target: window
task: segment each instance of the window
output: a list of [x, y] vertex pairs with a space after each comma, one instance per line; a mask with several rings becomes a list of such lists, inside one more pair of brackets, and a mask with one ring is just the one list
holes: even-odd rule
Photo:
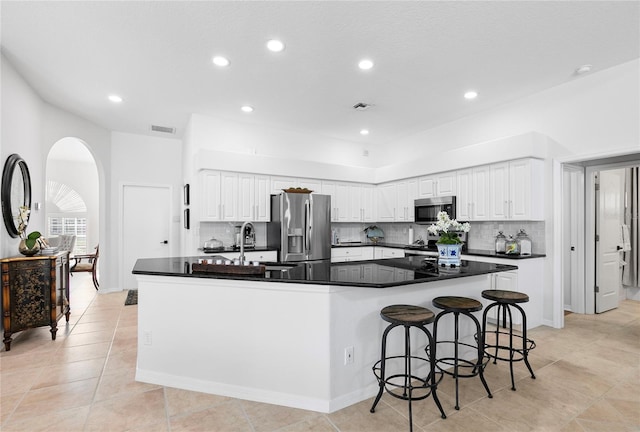
[[83, 254], [87, 253], [87, 222], [86, 218], [51, 216], [48, 219], [48, 236], [71, 235], [76, 235], [76, 242], [72, 254]]
[[63, 235], [76, 235], [76, 241], [72, 254], [83, 254], [87, 253], [87, 209], [84, 201], [80, 195], [72, 188], [64, 184], [51, 180], [47, 184], [47, 196], [48, 208], [53, 210], [47, 214], [48, 228], [47, 237]]

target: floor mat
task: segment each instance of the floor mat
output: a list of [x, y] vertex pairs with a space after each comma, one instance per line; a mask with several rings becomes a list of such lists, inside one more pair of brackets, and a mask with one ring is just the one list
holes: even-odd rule
[[125, 305], [137, 305], [138, 303], [138, 290], [129, 290], [125, 301]]

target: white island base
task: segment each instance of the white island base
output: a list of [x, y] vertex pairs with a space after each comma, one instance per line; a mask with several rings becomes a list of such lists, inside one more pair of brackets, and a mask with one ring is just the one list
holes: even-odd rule
[[[489, 275], [483, 275], [385, 288], [376, 288], [185, 277], [138, 275], [139, 298], [138, 311], [138, 351], [136, 380], [171, 387], [328, 413], [333, 412], [374, 396], [379, 388], [371, 368], [380, 356], [381, 335], [387, 324], [378, 314], [383, 307], [394, 304], [420, 305], [439, 313], [430, 300], [443, 295], [468, 296], [486, 303], [480, 292], [489, 287]], [[403, 353], [401, 326], [389, 334], [388, 355]], [[427, 337], [415, 331], [412, 335], [414, 353], [423, 356]], [[453, 318], [451, 314], [442, 322], [440, 339], [452, 339]], [[475, 329], [469, 320], [461, 317], [461, 334], [471, 343]], [[344, 354], [352, 347], [353, 356], [350, 362]], [[464, 357], [474, 358], [470, 350]], [[481, 311], [475, 314], [481, 322]]]

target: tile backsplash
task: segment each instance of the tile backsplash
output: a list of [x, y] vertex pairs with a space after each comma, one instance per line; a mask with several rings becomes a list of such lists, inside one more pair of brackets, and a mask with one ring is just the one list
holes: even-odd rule
[[[511, 235], [515, 236], [521, 229], [525, 229], [532, 241], [532, 253], [545, 253], [545, 223], [528, 221], [502, 221], [500, 222], [471, 222], [471, 229], [468, 235], [468, 247], [472, 249], [495, 250], [495, 237], [500, 229], [507, 237]], [[375, 223], [378, 227], [382, 229], [385, 234], [383, 241], [388, 243], [407, 244], [409, 240], [409, 228], [414, 227], [414, 240], [422, 239], [426, 241], [427, 237], [427, 225], [420, 225], [413, 223]], [[200, 226], [200, 246], [207, 240], [214, 238], [223, 242], [224, 246], [233, 246], [234, 240], [235, 227], [242, 223], [224, 223], [202, 222]], [[332, 227], [341, 243], [352, 242], [370, 243], [363, 230], [371, 224], [355, 223], [333, 223]], [[254, 226], [256, 234], [256, 246], [266, 246], [266, 222], [254, 222]]]
[[[507, 236], [511, 235], [515, 236], [523, 228], [532, 240], [532, 253], [545, 253], [545, 223], [530, 221], [501, 221], [499, 222], [471, 222], [471, 229], [468, 235], [468, 247], [472, 249], [495, 250], [495, 238], [500, 230]], [[383, 241], [388, 243], [405, 244], [409, 243], [409, 228], [414, 227], [414, 240], [422, 239], [426, 241], [427, 237], [427, 225], [420, 225], [413, 223], [375, 223], [386, 234]], [[336, 230], [340, 242], [369, 242], [363, 230], [370, 224], [352, 223], [332, 223], [332, 229]]]

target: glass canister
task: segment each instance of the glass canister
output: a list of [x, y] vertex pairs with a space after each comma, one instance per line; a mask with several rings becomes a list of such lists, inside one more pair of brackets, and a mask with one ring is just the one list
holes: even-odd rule
[[505, 253], [506, 249], [506, 238], [502, 231], [499, 231], [498, 234], [495, 239], [495, 252], [498, 253]]
[[519, 249], [521, 255], [531, 255], [532, 251], [532, 241], [526, 233], [524, 229], [521, 229], [519, 233], [517, 234], [516, 239], [518, 243]]
[[505, 245], [505, 254], [510, 255], [519, 255], [520, 252], [518, 243], [516, 239], [514, 239], [512, 235], [509, 235]]

